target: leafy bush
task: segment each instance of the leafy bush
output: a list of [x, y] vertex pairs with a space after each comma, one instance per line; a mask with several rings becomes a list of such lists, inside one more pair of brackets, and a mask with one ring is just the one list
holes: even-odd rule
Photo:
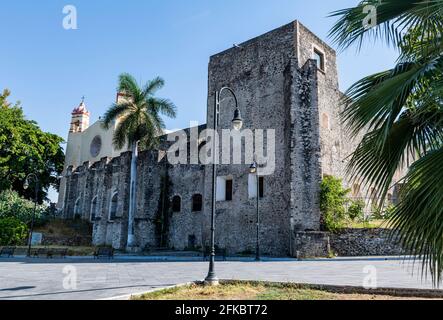
[[[32, 219], [32, 216], [34, 208], [34, 202], [25, 199], [20, 197], [18, 193], [14, 191], [3, 191], [0, 195], [0, 218], [13, 217], [24, 223], [29, 224]], [[36, 209], [36, 213], [35, 218], [37, 225], [41, 219], [44, 219], [47, 211], [47, 207], [43, 205], [38, 205]]]
[[19, 245], [23, 244], [23, 243], [26, 238], [28, 233], [28, 229], [25, 223], [22, 222], [16, 218], [10, 217], [0, 218], [0, 245], [6, 246], [13, 245]]
[[351, 201], [350, 205], [347, 212], [348, 217], [353, 221], [364, 221], [365, 219], [364, 209], [365, 207], [365, 202], [361, 200], [356, 200], [358, 201]]
[[385, 220], [389, 219], [392, 215], [396, 208], [393, 204], [390, 205], [381, 209], [379, 206], [373, 208], [373, 210], [372, 219], [381, 220]]
[[320, 208], [322, 213], [323, 227], [328, 231], [334, 232], [344, 227], [346, 219], [346, 210], [345, 206], [348, 201], [347, 195], [350, 190], [344, 189], [342, 185], [342, 180], [327, 175], [322, 181], [320, 189]]

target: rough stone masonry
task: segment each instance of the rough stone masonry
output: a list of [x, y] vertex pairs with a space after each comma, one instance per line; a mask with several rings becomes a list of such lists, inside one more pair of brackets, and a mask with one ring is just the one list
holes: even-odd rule
[[[278, 256], [295, 255], [293, 248], [299, 232], [320, 231], [319, 187], [322, 177], [328, 175], [343, 177], [347, 157], [357, 144], [346, 137], [339, 119], [339, 100], [342, 94], [339, 90], [335, 51], [301, 24], [296, 21], [210, 57], [209, 67], [207, 125], [189, 129], [201, 131], [212, 126], [214, 93], [225, 85], [235, 90], [244, 120], [244, 127], [250, 129], [276, 129], [275, 172], [263, 179], [263, 196], [260, 200], [260, 244], [263, 254]], [[135, 225], [136, 240], [139, 248], [165, 247], [178, 250], [202, 248], [209, 245], [212, 192], [212, 166], [184, 164], [171, 166], [165, 157], [169, 144], [163, 136], [159, 149], [141, 152], [137, 166], [138, 177]], [[81, 167], [69, 167], [62, 215], [68, 219], [76, 216], [93, 221], [93, 242], [97, 245], [111, 245], [117, 249], [125, 249], [127, 236], [131, 153], [126, 152], [115, 158], [104, 158], [95, 163], [86, 162]], [[229, 255], [255, 251], [256, 199], [248, 193], [249, 165], [218, 165], [217, 175], [223, 183], [228, 181], [231, 195], [216, 204], [216, 242], [218, 247], [227, 249]], [[226, 98], [220, 110], [220, 130], [229, 128], [234, 108], [232, 101]], [[360, 186], [350, 185], [345, 178], [344, 183], [358, 195], [366, 192]]]

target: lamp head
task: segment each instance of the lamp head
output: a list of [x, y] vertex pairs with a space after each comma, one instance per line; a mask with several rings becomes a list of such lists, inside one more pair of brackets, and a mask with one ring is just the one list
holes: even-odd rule
[[29, 183], [28, 179], [26, 179], [23, 186], [23, 189], [26, 190], [29, 188]]
[[232, 121], [233, 128], [238, 131], [240, 131], [243, 126], [243, 119], [242, 119], [240, 110], [237, 108], [234, 113], [234, 117]]
[[249, 169], [249, 171], [252, 175], [253, 174], [257, 173], [257, 165], [255, 161], [254, 163], [252, 163]]

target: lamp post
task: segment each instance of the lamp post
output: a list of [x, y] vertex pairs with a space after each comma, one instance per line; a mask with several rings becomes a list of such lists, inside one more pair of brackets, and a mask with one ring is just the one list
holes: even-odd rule
[[32, 216], [30, 229], [28, 241], [28, 247], [27, 256], [30, 257], [31, 255], [32, 238], [33, 234], [33, 230], [34, 226], [36, 209], [38, 201], [39, 181], [38, 176], [34, 173], [29, 173], [25, 180], [24, 186], [23, 186], [25, 190], [29, 188], [29, 184], [30, 180], [34, 180], [35, 188], [34, 207]]
[[215, 140], [218, 127], [219, 123], [220, 107], [220, 96], [226, 91], [230, 93], [233, 97], [235, 101], [235, 107], [234, 116], [232, 121], [232, 125], [235, 130], [241, 130], [243, 124], [243, 120], [240, 111], [238, 107], [238, 101], [236, 96], [234, 92], [230, 87], [224, 87], [215, 92], [214, 111], [214, 134], [212, 140], [212, 152], [213, 156], [212, 173], [212, 197], [211, 220], [211, 249], [209, 265], [209, 271], [207, 276], [205, 280], [205, 284], [210, 285], [217, 285], [219, 281], [215, 273], [215, 226], [216, 204], [216, 191], [217, 193], [216, 178], [217, 173], [216, 170], [216, 154], [215, 149], [217, 145]]
[[254, 161], [249, 170], [251, 174], [255, 174], [256, 178], [256, 188], [257, 186], [256, 195], [256, 255], [255, 259], [256, 261], [260, 261], [260, 256], [259, 237], [260, 225], [259, 204], [260, 190], [259, 185], [260, 181], [259, 179], [258, 166], [256, 161]]

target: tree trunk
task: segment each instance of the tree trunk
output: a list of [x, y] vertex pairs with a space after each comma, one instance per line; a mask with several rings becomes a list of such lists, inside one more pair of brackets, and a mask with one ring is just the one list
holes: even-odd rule
[[128, 221], [128, 232], [127, 247], [136, 247], [135, 238], [134, 222], [136, 207], [136, 194], [137, 172], [138, 145], [138, 141], [132, 145], [132, 150], [130, 178], [130, 195]]

